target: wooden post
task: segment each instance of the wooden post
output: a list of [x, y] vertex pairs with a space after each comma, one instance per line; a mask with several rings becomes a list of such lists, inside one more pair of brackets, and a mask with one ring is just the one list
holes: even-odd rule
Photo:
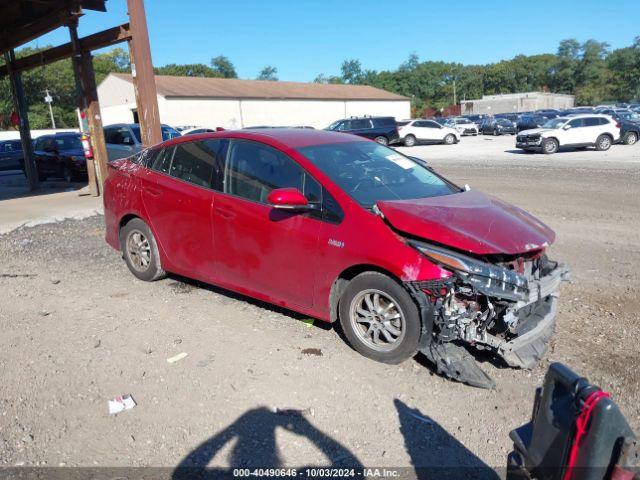
[[86, 115], [94, 156], [94, 163], [101, 191], [105, 181], [108, 176], [108, 159], [101, 116], [94, 71], [92, 61], [92, 56], [90, 52], [83, 52], [81, 62], [82, 67], [81, 70], [83, 81], [85, 88], [85, 96], [87, 104]]
[[143, 146], [147, 147], [162, 142], [162, 136], [157, 100], [157, 93], [154, 76], [143, 0], [127, 0], [131, 38], [129, 42], [129, 47], [133, 82], [136, 95], [136, 100]]
[[30, 190], [35, 192], [39, 187], [39, 181], [34, 157], [33, 148], [28, 117], [28, 108], [27, 106], [20, 74], [12, 71], [12, 65], [15, 60], [14, 50], [12, 49], [5, 53], [5, 61], [10, 78], [11, 89], [15, 107], [20, 117], [20, 123], [19, 127], [23, 153], [24, 157], [24, 167]]
[[[71, 42], [72, 52], [72, 62], [76, 91], [76, 103], [80, 112], [78, 120], [81, 132], [88, 133], [87, 114], [87, 107], [88, 103], [86, 93], [86, 86], [83, 81], [82, 68], [83, 70], [82, 59], [82, 54], [77, 33], [77, 18], [74, 18], [69, 21], [68, 25]], [[93, 159], [86, 159], [89, 191], [92, 196], [100, 196], [101, 184], [96, 171], [95, 160], [95, 154]]]

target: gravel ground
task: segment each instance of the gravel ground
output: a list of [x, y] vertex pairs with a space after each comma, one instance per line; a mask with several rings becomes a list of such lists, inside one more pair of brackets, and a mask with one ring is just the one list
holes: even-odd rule
[[[252, 465], [260, 467], [343, 464], [379, 466], [485, 465], [503, 467], [510, 447], [508, 431], [528, 420], [535, 387], [540, 384], [549, 361], [562, 361], [612, 393], [636, 431], [640, 431], [639, 324], [640, 301], [638, 294], [640, 255], [637, 239], [640, 223], [640, 148], [615, 146], [608, 152], [583, 151], [546, 156], [511, 153], [513, 137], [486, 139], [478, 136], [453, 146], [424, 146], [401, 150], [428, 159], [436, 169], [458, 183], [489, 192], [527, 209], [557, 230], [558, 238], [550, 254], [572, 266], [573, 283], [563, 285], [557, 337], [544, 363], [531, 372], [499, 368], [486, 361], [482, 367], [498, 382], [496, 391], [477, 390], [439, 378], [418, 358], [394, 367], [366, 360], [348, 347], [336, 331], [295, 314], [212, 287], [173, 277], [152, 284], [136, 281], [118, 255], [103, 242], [103, 217], [24, 228], [0, 236], [0, 375], [0, 465], [99, 466]], [[138, 406], [115, 416], [107, 413], [107, 400], [130, 392]], [[184, 351], [189, 355], [173, 364], [166, 360]], [[276, 409], [304, 409], [302, 417]]]

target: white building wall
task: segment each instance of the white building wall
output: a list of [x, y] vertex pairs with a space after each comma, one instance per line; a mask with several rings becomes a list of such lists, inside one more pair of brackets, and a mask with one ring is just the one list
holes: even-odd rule
[[[345, 117], [369, 115], [374, 116], [392, 116], [398, 119], [410, 118], [410, 101], [304, 100], [292, 100], [282, 99], [266, 100], [168, 97], [158, 96], [158, 108], [161, 122], [173, 126], [195, 125], [213, 128], [220, 127], [231, 129], [263, 125], [287, 126], [304, 125], [319, 128], [324, 128], [334, 121]], [[136, 108], [134, 84], [114, 76], [108, 76], [98, 87], [98, 93], [101, 109], [102, 121], [104, 125], [133, 122], [133, 112]]]

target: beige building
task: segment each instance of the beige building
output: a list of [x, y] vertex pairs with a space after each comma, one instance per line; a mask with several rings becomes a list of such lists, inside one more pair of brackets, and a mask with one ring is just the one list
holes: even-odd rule
[[571, 108], [575, 105], [575, 97], [571, 95], [542, 92], [527, 92], [523, 93], [492, 95], [484, 95], [481, 99], [461, 101], [461, 114], [490, 114], [533, 111], [541, 109], [557, 109], [559, 110]]
[[[353, 116], [391, 116], [401, 119], [410, 117], [410, 102], [408, 98], [369, 86], [328, 84], [190, 77], [156, 76], [157, 96], [161, 122], [173, 126], [186, 126], [223, 127], [229, 129], [264, 125], [275, 126], [289, 126], [302, 125], [323, 128], [338, 119]], [[111, 73], [97, 86], [103, 124], [137, 122], [135, 95], [131, 75]]]

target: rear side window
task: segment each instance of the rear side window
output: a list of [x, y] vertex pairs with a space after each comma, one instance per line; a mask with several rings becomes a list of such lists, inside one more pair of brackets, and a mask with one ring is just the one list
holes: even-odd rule
[[372, 124], [371, 125], [371, 120], [367, 119], [359, 119], [355, 120], [351, 120], [350, 130], [362, 129], [366, 129], [371, 128]]
[[373, 121], [376, 126], [387, 127], [391, 126], [395, 126], [396, 124], [395, 118], [391, 117], [380, 117], [382, 118], [377, 118], [373, 119]]
[[584, 126], [589, 127], [602, 125], [603, 123], [600, 121], [605, 119], [603, 119], [595, 117], [591, 117], [584, 119]]
[[160, 151], [153, 159], [152, 164], [151, 162], [147, 165], [152, 169], [162, 173], [168, 174], [170, 169], [171, 163], [175, 149], [176, 148], [167, 148]]
[[267, 198], [272, 189], [283, 188], [297, 188], [305, 195], [310, 203], [320, 203], [322, 194], [320, 185], [294, 161], [283, 153], [268, 146], [254, 142], [244, 141], [233, 141], [230, 146], [224, 180], [224, 192], [257, 202], [267, 203]]
[[219, 172], [217, 155], [220, 141], [203, 141], [201, 142], [191, 142], [178, 145], [175, 149], [175, 153], [170, 168], [170, 175], [185, 181], [202, 187], [211, 188], [212, 184], [214, 171]]

